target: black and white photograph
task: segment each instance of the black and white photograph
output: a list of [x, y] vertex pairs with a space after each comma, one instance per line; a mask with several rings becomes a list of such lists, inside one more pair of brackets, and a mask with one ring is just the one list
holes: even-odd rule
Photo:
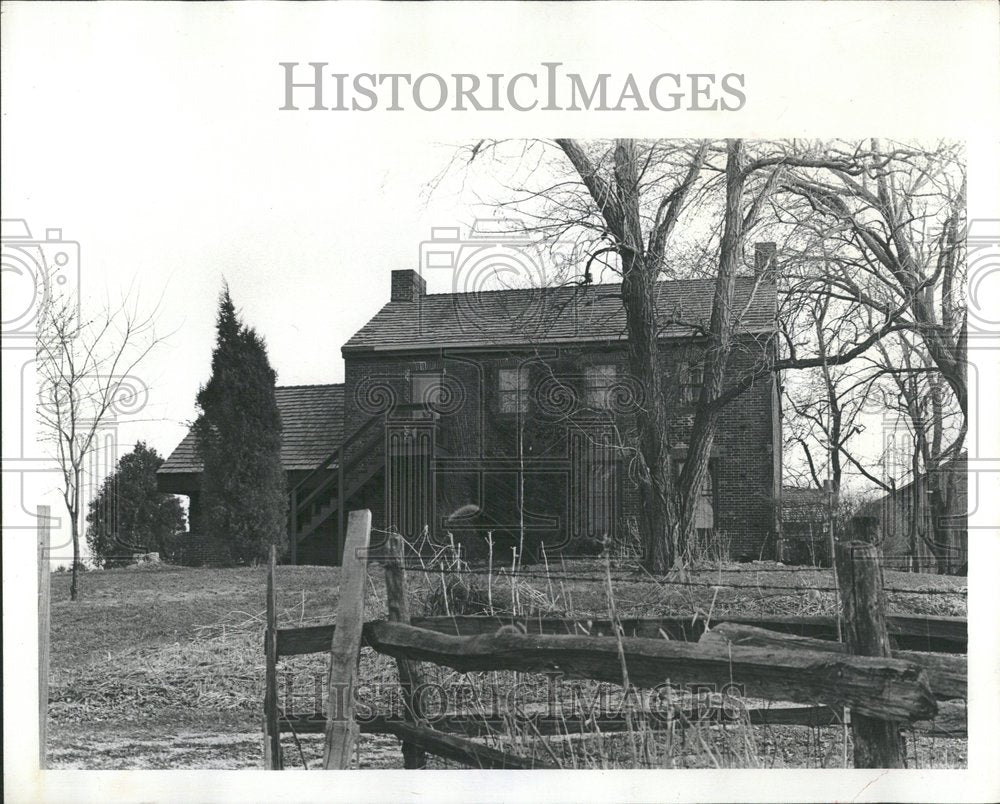
[[[3, 492], [5, 784], [10, 801], [996, 800], [1000, 654], [996, 640], [1000, 445], [995, 422], [1000, 342], [1000, 210], [996, 207], [1000, 16], [992, 3], [865, 3], [79, 4], [3, 3]], [[982, 71], [959, 86], [947, 82], [971, 64]], [[831, 25], [809, 27], [814, 9]]]

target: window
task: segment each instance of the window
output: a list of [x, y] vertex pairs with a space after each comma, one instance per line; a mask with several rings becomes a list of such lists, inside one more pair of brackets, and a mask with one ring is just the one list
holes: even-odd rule
[[518, 368], [503, 368], [498, 371], [498, 408], [500, 413], [523, 413], [527, 411], [529, 387], [529, 370], [525, 367]]
[[429, 408], [434, 407], [442, 402], [442, 372], [423, 372], [411, 374], [411, 402], [415, 404], [423, 404]]
[[682, 364], [680, 375], [680, 403], [686, 405], [693, 405], [697, 403], [699, 399], [703, 382], [703, 367], [698, 363], [688, 361]]
[[[710, 459], [696, 506], [695, 517], [695, 527], [700, 530], [710, 530], [714, 528], [715, 491], [715, 477], [716, 463], [715, 459]], [[683, 469], [684, 461], [678, 459], [675, 463], [676, 480], [678, 479]]]
[[569, 443], [572, 469], [571, 473], [570, 526], [569, 531], [572, 537], [603, 539], [613, 535], [615, 524], [620, 516], [618, 466], [610, 429], [603, 433], [574, 428], [570, 433]]
[[586, 386], [586, 400], [589, 407], [600, 409], [610, 408], [612, 403], [612, 390], [615, 384], [617, 374], [615, 365], [598, 365], [587, 367], [585, 372]]

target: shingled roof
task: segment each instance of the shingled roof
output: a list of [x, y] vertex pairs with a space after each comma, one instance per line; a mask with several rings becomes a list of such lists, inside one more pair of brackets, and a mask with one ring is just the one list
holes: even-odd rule
[[[453, 346], [482, 346], [587, 341], [622, 340], [625, 336], [625, 316], [619, 283], [551, 288], [492, 290], [469, 293], [420, 295], [412, 301], [390, 301], [345, 343], [343, 352]], [[715, 281], [708, 279], [662, 281], [656, 284], [656, 304], [661, 337], [686, 337], [709, 324]], [[774, 330], [776, 314], [776, 291], [774, 283], [741, 276], [735, 282], [735, 309], [741, 333], [760, 333]]]
[[[275, 387], [275, 394], [283, 425], [281, 453], [282, 465], [286, 471], [312, 469], [339, 447], [342, 436], [344, 413], [344, 384], [325, 385], [306, 385]], [[187, 434], [157, 472], [162, 475], [199, 473], [202, 467], [195, 450], [195, 437], [192, 429]]]

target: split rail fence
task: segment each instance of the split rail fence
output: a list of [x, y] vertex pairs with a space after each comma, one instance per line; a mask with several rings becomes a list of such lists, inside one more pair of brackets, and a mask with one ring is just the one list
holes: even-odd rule
[[[502, 726], [504, 719], [460, 712], [428, 722], [419, 710], [420, 662], [430, 662], [463, 672], [503, 670], [561, 674], [566, 677], [623, 684], [623, 663], [631, 686], [654, 688], [668, 680], [673, 686], [738, 683], [748, 697], [806, 705], [746, 709], [741, 715], [751, 724], [821, 726], [841, 724], [849, 710], [856, 767], [904, 767], [901, 729], [912, 729], [931, 736], [966, 737], [967, 661], [967, 620], [954, 617], [886, 616], [882, 575], [875, 546], [859, 542], [837, 544], [836, 559], [842, 610], [841, 629], [834, 617], [717, 617], [709, 630], [702, 621], [679, 617], [623, 619], [475, 616], [409, 617], [402, 541], [390, 535], [384, 557], [388, 610], [387, 620], [363, 621], [371, 516], [368, 510], [350, 512], [342, 566], [336, 625], [278, 628], [273, 549], [267, 585], [266, 666], [264, 717], [265, 767], [282, 769], [281, 733], [324, 733], [324, 769], [349, 768], [359, 732], [393, 734], [401, 740], [405, 768], [424, 768], [428, 753], [472, 767], [518, 769], [556, 766], [492, 748], [470, 739]], [[328, 711], [307, 714], [282, 712], [278, 704], [277, 665], [281, 658], [329, 651]], [[364, 644], [396, 660], [406, 716], [357, 719], [354, 712], [360, 649]], [[583, 721], [538, 721], [539, 735], [583, 732]], [[602, 732], [625, 731], [631, 724], [627, 714], [599, 721]], [[706, 716], [703, 708], [681, 713], [674, 723]]]

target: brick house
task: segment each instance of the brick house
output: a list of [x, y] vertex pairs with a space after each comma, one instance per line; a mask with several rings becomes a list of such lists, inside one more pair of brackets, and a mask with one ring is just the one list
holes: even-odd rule
[[[626, 373], [625, 319], [619, 285], [607, 284], [427, 295], [424, 279], [413, 270], [393, 271], [390, 300], [342, 346], [346, 383], [335, 387], [342, 403], [341, 440], [326, 455], [337, 427], [316, 423], [317, 442], [311, 473], [291, 459], [308, 439], [292, 399], [306, 400], [302, 390], [280, 389], [283, 420], [299, 447], [289, 450], [291, 561], [299, 563], [338, 563], [342, 549], [344, 511], [365, 506], [373, 511], [375, 534], [392, 526], [410, 539], [459, 539], [472, 554], [481, 553], [488, 535], [502, 556], [519, 544], [528, 554], [587, 551], [601, 538], [628, 539], [639, 510], [635, 456], [628, 445], [636, 405], [643, 404], [642, 387]], [[697, 515], [698, 529], [716, 534], [734, 558], [773, 557], [779, 527], [776, 504], [781, 489], [780, 416], [777, 382], [766, 378], [725, 407], [715, 436], [709, 474]], [[700, 382], [703, 339], [699, 335], [710, 319], [714, 280], [678, 280], [656, 284], [661, 360], [678, 462], [683, 459]], [[761, 361], [774, 344], [777, 291], [758, 254], [756, 274], [737, 278], [734, 305], [739, 322], [728, 372], [733, 377]], [[177, 457], [187, 438], [161, 469], [161, 476], [181, 474]], [[174, 481], [160, 488], [186, 494]], [[184, 475], [190, 490], [193, 473]]]

